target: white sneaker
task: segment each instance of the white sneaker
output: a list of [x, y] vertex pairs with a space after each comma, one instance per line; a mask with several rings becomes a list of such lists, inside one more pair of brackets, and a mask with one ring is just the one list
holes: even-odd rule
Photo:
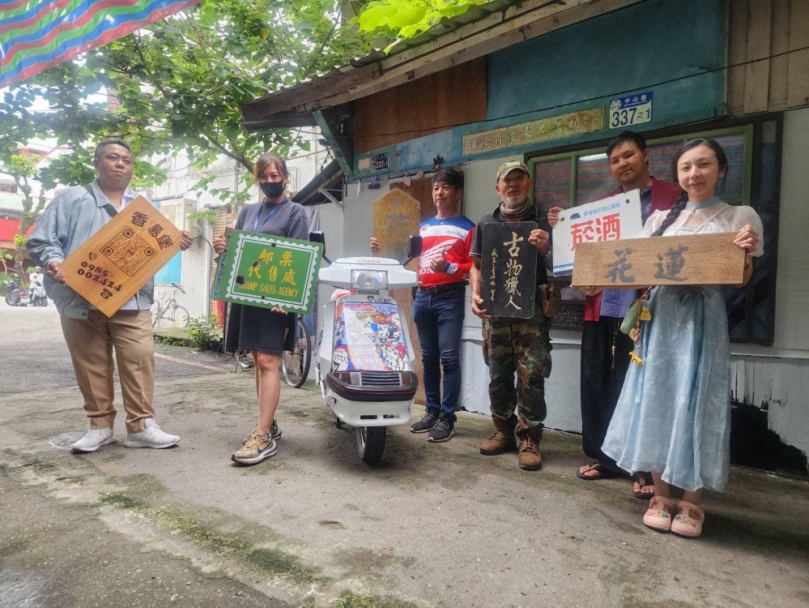
[[87, 453], [96, 451], [99, 448], [115, 441], [113, 427], [106, 427], [108, 428], [92, 429], [88, 430], [82, 438], [71, 446], [72, 453]]
[[163, 432], [153, 419], [145, 419], [145, 427], [144, 431], [128, 434], [126, 439], [123, 443], [124, 446], [130, 448], [155, 448], [160, 449], [172, 447], [179, 442], [180, 437]]

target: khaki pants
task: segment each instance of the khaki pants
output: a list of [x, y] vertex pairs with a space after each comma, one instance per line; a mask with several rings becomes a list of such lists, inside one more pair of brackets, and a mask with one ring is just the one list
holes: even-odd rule
[[112, 427], [117, 413], [113, 405], [114, 391], [113, 379], [114, 367], [112, 350], [114, 346], [120, 380], [124, 407], [127, 413], [126, 426], [129, 434], [144, 430], [144, 419], [155, 417], [152, 405], [154, 390], [154, 345], [151, 327], [151, 312], [121, 311], [108, 318], [98, 310], [90, 310], [87, 321], [60, 316], [63, 331], [71, 356], [78, 384], [84, 399], [84, 406], [92, 428], [103, 428]]

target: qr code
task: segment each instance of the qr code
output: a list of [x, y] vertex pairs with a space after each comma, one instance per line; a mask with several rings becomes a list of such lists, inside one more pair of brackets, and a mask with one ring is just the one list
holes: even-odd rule
[[133, 275], [155, 255], [156, 251], [149, 243], [136, 234], [131, 228], [126, 227], [101, 248], [101, 253], [129, 276]]

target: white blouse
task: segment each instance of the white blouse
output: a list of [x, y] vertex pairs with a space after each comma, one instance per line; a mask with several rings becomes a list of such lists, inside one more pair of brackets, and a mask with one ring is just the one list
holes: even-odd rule
[[[749, 224], [757, 232], [759, 239], [753, 256], [758, 257], [764, 254], [764, 245], [763, 225], [757, 212], [748, 206], [732, 206], [723, 202], [713, 206], [694, 210], [684, 209], [673, 223], [664, 231], [664, 236], [673, 236], [684, 226], [694, 212], [703, 220], [703, 224], [699, 226], [693, 226], [694, 231], [688, 230], [690, 234], [708, 233], [739, 232], [744, 226]], [[669, 212], [668, 210], [657, 210], [649, 217], [643, 228], [642, 237], [649, 237], [657, 230], [664, 221]]]

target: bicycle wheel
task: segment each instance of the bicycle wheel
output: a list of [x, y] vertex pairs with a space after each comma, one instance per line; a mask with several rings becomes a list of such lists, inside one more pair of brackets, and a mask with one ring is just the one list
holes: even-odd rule
[[181, 306], [176, 306], [174, 313], [174, 318], [176, 326], [182, 327], [184, 328], [188, 327], [190, 316], [188, 312], [185, 308]]
[[297, 320], [295, 331], [295, 342], [293, 351], [284, 351], [281, 358], [281, 365], [283, 374], [286, 381], [292, 388], [300, 388], [304, 383], [308, 376], [311, 360], [311, 345], [308, 332], [300, 315]]

